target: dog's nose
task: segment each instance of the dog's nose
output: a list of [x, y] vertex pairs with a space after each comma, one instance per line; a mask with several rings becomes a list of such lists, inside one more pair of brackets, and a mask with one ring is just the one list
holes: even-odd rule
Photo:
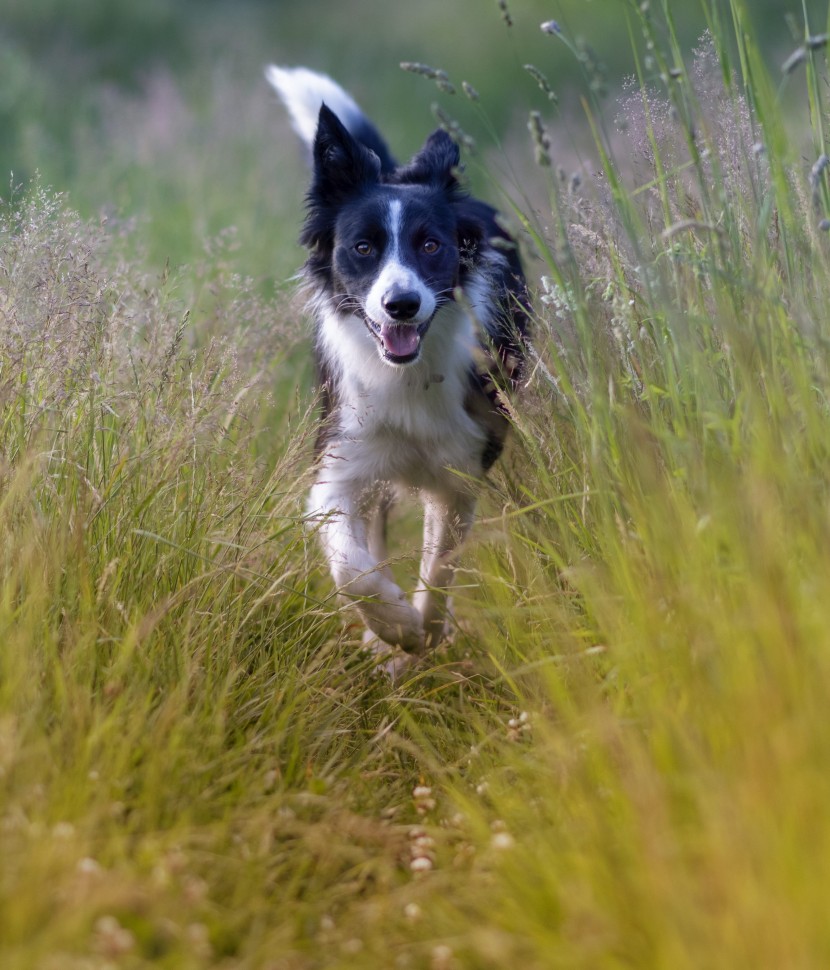
[[393, 291], [385, 296], [382, 301], [383, 308], [393, 320], [409, 320], [417, 314], [421, 305], [420, 296], [414, 291]]

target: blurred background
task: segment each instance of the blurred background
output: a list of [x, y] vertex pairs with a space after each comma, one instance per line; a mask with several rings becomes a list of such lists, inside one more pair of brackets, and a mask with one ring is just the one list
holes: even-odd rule
[[[0, 193], [4, 198], [38, 174], [43, 184], [68, 193], [70, 204], [86, 216], [106, 220], [155, 264], [189, 265], [204, 257], [206, 241], [219, 239], [243, 272], [269, 288], [282, 285], [303, 261], [295, 240], [306, 178], [301, 155], [281, 109], [262, 78], [266, 63], [304, 64], [331, 74], [348, 88], [378, 124], [399, 156], [411, 154], [436, 124], [431, 105], [437, 101], [478, 142], [477, 156], [499, 178], [512, 167], [490, 162], [519, 149], [532, 160], [526, 129], [528, 109], [560, 119], [554, 151], [571, 159], [580, 150], [583, 126], [580, 101], [593, 80], [614, 117], [614, 96], [624, 78], [635, 73], [635, 51], [643, 56], [644, 38], [629, 25], [630, 0], [509, 0], [506, 10], [495, 0], [176, 0], [3, 0], [0, 68]], [[803, 35], [803, 0], [747, 0], [762, 44], [775, 72]], [[432, 82], [399, 69], [403, 60], [424, 62], [446, 70], [458, 88], [464, 79], [480, 93], [480, 103], [438, 91]], [[693, 47], [708, 25], [702, 5], [684, 0], [668, 0], [684, 51]], [[826, 29], [827, 0], [804, 0], [813, 34]], [[545, 73], [559, 100], [555, 108], [522, 65], [532, 63]], [[555, 18], [583, 61], [559, 38], [541, 33], [539, 23]], [[519, 165], [511, 168], [514, 181], [532, 176]]]

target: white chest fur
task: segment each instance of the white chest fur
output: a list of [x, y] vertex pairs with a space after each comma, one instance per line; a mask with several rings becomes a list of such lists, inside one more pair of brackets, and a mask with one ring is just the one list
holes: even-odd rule
[[338, 479], [365, 482], [389, 481], [417, 488], [452, 488], [453, 470], [477, 476], [485, 434], [463, 409], [476, 342], [474, 324], [461, 308], [453, 304], [442, 308], [436, 315], [424, 340], [421, 357], [408, 367], [392, 366], [380, 359], [375, 340], [359, 317], [331, 313], [323, 316], [319, 333], [319, 349], [335, 384], [336, 413], [332, 415], [332, 437], [326, 451], [332, 460], [326, 463]]

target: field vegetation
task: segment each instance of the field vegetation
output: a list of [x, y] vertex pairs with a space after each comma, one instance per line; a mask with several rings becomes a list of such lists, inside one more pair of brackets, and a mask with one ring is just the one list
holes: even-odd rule
[[[304, 174], [266, 93], [247, 101], [229, 60], [202, 85], [159, 70], [124, 88], [130, 45], [93, 67], [120, 77], [67, 131], [10, 110], [2, 150], [25, 160], [2, 199], [0, 242], [0, 965], [12, 970], [413, 968], [826, 967], [830, 961], [826, 874], [830, 869], [830, 474], [830, 171], [826, 82], [827, 10], [795, 9], [798, 36], [774, 57], [760, 32], [765, 4], [705, 2], [696, 39], [664, 3], [621, 5], [629, 77], [591, 54], [562, 17], [538, 33], [525, 103], [492, 93], [445, 54], [455, 99], [406, 71], [390, 87], [440, 102], [445, 124], [477, 137], [468, 175], [500, 204], [516, 232], [537, 291], [534, 354], [509, 451], [483, 489], [480, 518], [459, 569], [454, 641], [395, 685], [376, 672], [331, 585], [303, 511], [315, 412], [301, 311], [281, 281], [300, 261], [294, 243]], [[184, 14], [149, 2], [144, 27], [158, 21], [172, 58], [193, 54]], [[519, 56], [520, 3], [469, 15], [470, 32], [488, 17]], [[548, 97], [568, 73], [580, 89], [586, 138], [574, 139], [572, 110]], [[47, 46], [27, 12], [42, 3], [10, 5], [17, 36]], [[393, 564], [411, 586], [418, 563], [413, 528]], [[37, 95], [30, 62], [12, 45], [28, 98]], [[88, 2], [75, 24], [94, 32], [102, 7]], [[78, 150], [57, 161], [44, 146], [51, 137]], [[222, 22], [218, 4], [202, 29], [216, 44]], [[504, 135], [488, 148], [487, 125]], [[301, 31], [289, 17], [285, 44]], [[279, 147], [262, 134], [273, 121]]]

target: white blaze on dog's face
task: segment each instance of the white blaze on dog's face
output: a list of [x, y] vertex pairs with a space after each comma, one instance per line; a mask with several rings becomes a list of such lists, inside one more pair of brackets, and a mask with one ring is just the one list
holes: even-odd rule
[[376, 340], [381, 358], [395, 367], [412, 363], [420, 356], [421, 345], [437, 310], [451, 299], [457, 281], [459, 258], [454, 221], [446, 206], [437, 206], [429, 189], [421, 186], [392, 187], [379, 185], [365, 197], [344, 208], [335, 224], [333, 263], [333, 282], [343, 307], [361, 317]]

